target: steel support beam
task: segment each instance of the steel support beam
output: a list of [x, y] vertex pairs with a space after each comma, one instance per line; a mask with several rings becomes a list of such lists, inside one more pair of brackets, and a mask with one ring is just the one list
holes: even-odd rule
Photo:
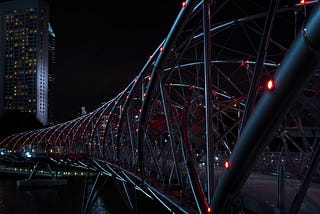
[[234, 149], [230, 159], [230, 167], [224, 171], [217, 186], [212, 203], [214, 213], [223, 213], [226, 207], [239, 192], [263, 151], [273, 137], [275, 132], [279, 127], [284, 116], [303, 89], [308, 81], [312, 76], [320, 62], [320, 7], [318, 4], [314, 9], [305, 26], [299, 34], [282, 61], [280, 66], [274, 77], [275, 87], [273, 91], [267, 91], [262, 95], [246, 125]]
[[142, 109], [141, 113], [139, 117], [138, 128], [137, 140], [136, 140], [138, 147], [138, 169], [142, 178], [143, 178], [144, 165], [143, 161], [144, 161], [143, 153], [144, 149], [143, 143], [145, 134], [145, 129], [147, 117], [153, 98], [153, 96], [159, 83], [159, 74], [162, 70], [164, 65], [168, 59], [174, 45], [179, 36], [187, 22], [189, 18], [193, 12], [193, 10], [196, 5], [198, 1], [194, 0], [188, 0], [185, 7], [181, 10], [170, 31], [166, 38], [162, 48], [164, 52], [160, 52], [152, 70], [151, 76], [151, 80], [148, 85], [146, 91], [143, 103], [141, 109]]
[[213, 141], [213, 134], [212, 136], [213, 131], [212, 110], [212, 89], [211, 66], [211, 45], [210, 24], [211, 26], [210, 17], [210, 8], [212, 0], [203, 0], [203, 29], [204, 35], [203, 33], [204, 45], [204, 66], [205, 88], [205, 103], [206, 109], [205, 107], [206, 127], [206, 154], [207, 158], [206, 162], [207, 174], [207, 200], [210, 205], [211, 200], [213, 196], [214, 186], [214, 172], [213, 149], [214, 148]]
[[264, 63], [267, 51], [269, 45], [270, 37], [273, 25], [274, 17], [275, 19], [277, 9], [279, 4], [279, 0], [272, 0], [270, 3], [268, 13], [266, 20], [262, 37], [257, 57], [251, 84], [249, 89], [249, 93], [247, 99], [246, 104], [243, 115], [241, 124], [240, 125], [240, 134], [245, 125], [255, 104], [257, 92], [259, 88], [261, 76], [263, 71]]
[[198, 175], [193, 162], [194, 158], [191, 151], [191, 146], [189, 140], [187, 129], [187, 116], [188, 108], [190, 103], [188, 102], [184, 108], [182, 118], [182, 128], [181, 126], [182, 137], [186, 154], [184, 155], [185, 159], [185, 162], [187, 170], [187, 174], [190, 181], [190, 185], [193, 193], [194, 194], [195, 202], [199, 211], [199, 213], [205, 213], [207, 212], [209, 208], [208, 203], [205, 197]]

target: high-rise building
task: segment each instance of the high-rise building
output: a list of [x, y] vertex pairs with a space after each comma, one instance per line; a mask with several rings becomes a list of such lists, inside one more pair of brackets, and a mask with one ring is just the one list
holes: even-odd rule
[[53, 125], [54, 121], [54, 116], [55, 108], [54, 110], [55, 104], [56, 93], [55, 86], [55, 77], [54, 73], [56, 61], [56, 45], [55, 34], [52, 28], [50, 22], [49, 25], [49, 41], [48, 48], [49, 56], [49, 60], [48, 87], [48, 123], [52, 125]]
[[0, 3], [0, 111], [17, 109], [23, 112], [27, 112], [34, 113], [36, 117], [42, 124], [46, 125], [48, 121], [48, 108], [49, 66], [50, 62], [49, 57], [49, 49], [55, 50], [49, 47], [49, 35], [54, 35], [49, 23], [49, 4], [41, 0], [15, 0]]

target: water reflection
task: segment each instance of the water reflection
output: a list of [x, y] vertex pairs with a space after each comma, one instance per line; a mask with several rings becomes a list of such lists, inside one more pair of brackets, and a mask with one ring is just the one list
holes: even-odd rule
[[[82, 202], [83, 198], [83, 181], [80, 179], [72, 179], [68, 180], [69, 185], [58, 187], [50, 187], [24, 188], [16, 186], [16, 180], [11, 178], [0, 178], [0, 214], [44, 214], [42, 213], [50, 214], [60, 213], [73, 214], [77, 214], [81, 213]], [[90, 211], [90, 213], [101, 214], [107, 214], [109, 213], [105, 207], [104, 201], [99, 195], [97, 200]]]

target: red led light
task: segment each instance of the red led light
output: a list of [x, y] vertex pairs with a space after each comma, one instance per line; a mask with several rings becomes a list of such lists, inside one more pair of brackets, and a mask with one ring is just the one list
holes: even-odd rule
[[230, 166], [230, 165], [229, 161], [225, 161], [224, 166], [227, 170]]
[[300, 4], [302, 4], [306, 3], [305, 0], [300, 0]]
[[183, 6], [181, 7], [185, 7], [186, 5], [186, 1], [183, 1], [181, 5]]
[[266, 84], [266, 88], [270, 91], [272, 91], [274, 89], [275, 85], [273, 80], [271, 79], [269, 80], [268, 80]]
[[189, 90], [194, 90], [195, 88], [195, 86], [194, 85], [190, 85], [189, 88]]
[[162, 46], [160, 49], [160, 52], [163, 52], [164, 50], [164, 48]]
[[211, 211], [211, 207], [208, 207], [207, 210], [208, 213], [212, 212]]

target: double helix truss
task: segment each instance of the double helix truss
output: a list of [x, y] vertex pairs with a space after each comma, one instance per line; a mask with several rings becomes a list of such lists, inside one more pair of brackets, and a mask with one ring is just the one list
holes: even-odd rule
[[[320, 31], [320, 10], [318, 1], [256, 1], [250, 0], [232, 1], [189, 0], [182, 3], [182, 8], [167, 36], [150, 57], [142, 69], [127, 87], [112, 99], [104, 103], [94, 111], [69, 121], [45, 128], [12, 135], [1, 142], [1, 156], [13, 159], [30, 159], [38, 157], [48, 157], [55, 163], [91, 169], [116, 178], [162, 203], [169, 211], [181, 213], [224, 213], [249, 210], [259, 213], [274, 210], [288, 210], [292, 213], [296, 213], [306, 197], [308, 188], [312, 186], [314, 178], [319, 174], [319, 134], [320, 104], [319, 100], [320, 84], [318, 71]], [[309, 211], [320, 206], [308, 203]], [[269, 81], [270, 89], [264, 85]], [[319, 197], [312, 199], [319, 202]], [[131, 195], [126, 191], [129, 200]]]

